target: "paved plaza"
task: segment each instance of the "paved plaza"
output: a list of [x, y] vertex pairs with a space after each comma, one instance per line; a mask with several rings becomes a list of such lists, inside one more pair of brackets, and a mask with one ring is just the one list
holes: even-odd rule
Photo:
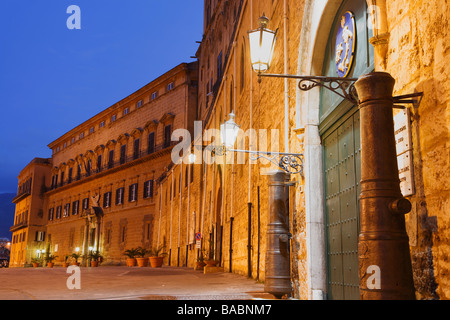
[[[201, 271], [190, 268], [166, 267], [161, 268], [114, 266], [101, 266], [97, 268], [90, 268], [80, 267], [79, 272], [78, 284], [74, 279], [75, 273], [67, 273], [68, 269], [60, 267], [50, 268], [20, 268], [0, 269], [0, 300], [236, 300], [273, 299], [271, 295], [264, 293], [264, 285], [254, 280], [236, 274], [221, 272], [205, 274]], [[79, 289], [72, 288], [76, 283], [79, 285]]]

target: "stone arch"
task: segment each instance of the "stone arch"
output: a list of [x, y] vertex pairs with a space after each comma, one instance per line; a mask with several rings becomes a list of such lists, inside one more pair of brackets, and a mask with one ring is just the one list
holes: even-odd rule
[[[295, 120], [298, 128], [303, 128], [297, 132], [299, 139], [304, 141], [305, 155], [304, 167], [305, 177], [305, 198], [308, 202], [305, 209], [306, 229], [309, 239], [306, 244], [306, 250], [307, 258], [305, 267], [308, 275], [307, 281], [309, 285], [308, 292], [309, 299], [319, 296], [325, 296], [327, 291], [326, 250], [324, 209], [324, 179], [322, 165], [323, 153], [319, 131], [320, 117], [320, 88], [315, 88], [305, 92], [297, 89]], [[308, 0], [305, 4], [301, 30], [298, 55], [297, 74], [317, 76], [322, 75], [328, 40], [328, 36], [332, 30], [336, 15], [343, 2], [342, 0], [334, 0], [320, 1]], [[367, 0], [367, 6], [379, 5], [378, 16], [371, 15], [371, 27], [378, 24], [382, 25], [383, 16], [386, 12], [385, 0]], [[308, 139], [304, 139], [307, 135]]]

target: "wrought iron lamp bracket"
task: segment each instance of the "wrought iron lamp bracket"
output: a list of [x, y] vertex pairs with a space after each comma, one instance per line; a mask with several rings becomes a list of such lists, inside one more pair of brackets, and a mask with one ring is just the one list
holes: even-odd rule
[[303, 154], [292, 153], [270, 152], [261, 151], [245, 150], [228, 149], [224, 146], [220, 145], [210, 145], [204, 148], [206, 150], [217, 156], [224, 156], [228, 152], [234, 152], [245, 153], [249, 154], [249, 160], [254, 161], [258, 160], [262, 158], [267, 160], [276, 165], [284, 171], [289, 174], [301, 174], [303, 177]]
[[358, 104], [358, 98], [356, 90], [354, 84], [359, 79], [355, 78], [342, 78], [338, 77], [316, 76], [299, 76], [295, 75], [275, 74], [259, 74], [259, 77], [268, 77], [285, 78], [289, 78], [299, 80], [298, 86], [301, 91], [308, 91], [316, 87], [321, 87], [331, 91], [336, 94], [345, 99], [349, 101], [353, 104]]
[[[258, 73], [259, 80], [263, 77], [288, 78], [299, 80], [298, 86], [301, 91], [308, 91], [316, 87], [321, 87], [331, 91], [339, 96], [355, 105], [359, 105], [359, 101], [355, 85], [358, 78], [345, 78], [321, 76], [303, 76], [280, 74], [266, 74]], [[415, 93], [393, 97], [393, 102], [396, 104], [412, 104], [417, 108], [421, 103], [423, 96], [423, 92]]]

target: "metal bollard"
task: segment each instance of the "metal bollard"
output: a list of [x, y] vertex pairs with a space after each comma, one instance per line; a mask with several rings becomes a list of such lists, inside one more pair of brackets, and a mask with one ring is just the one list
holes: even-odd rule
[[286, 204], [286, 184], [289, 179], [289, 175], [283, 171], [275, 171], [269, 177], [269, 210], [267, 231], [266, 238], [267, 239], [266, 256], [265, 292], [273, 294], [276, 298], [280, 298], [286, 294], [290, 294], [292, 290], [291, 286], [289, 253], [290, 249], [289, 242], [290, 236], [288, 222], [288, 214]]

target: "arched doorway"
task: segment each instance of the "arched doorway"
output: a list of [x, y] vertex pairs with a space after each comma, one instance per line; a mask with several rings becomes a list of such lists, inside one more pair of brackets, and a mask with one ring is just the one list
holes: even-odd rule
[[[327, 284], [328, 299], [348, 300], [359, 299], [359, 275], [358, 252], [360, 176], [360, 130], [359, 111], [357, 106], [341, 98], [329, 90], [321, 89], [319, 115], [319, 133], [321, 138], [323, 151], [324, 205], [325, 240]], [[366, 2], [357, 0], [347, 0], [342, 2], [335, 16], [327, 42], [323, 66], [322, 75], [337, 77], [349, 77], [356, 78], [363, 74], [373, 71], [374, 67], [374, 58], [373, 49], [369, 42], [370, 35], [369, 16]], [[343, 59], [347, 59], [348, 66], [346, 70], [342, 67]], [[345, 41], [350, 39], [352, 45]]]

